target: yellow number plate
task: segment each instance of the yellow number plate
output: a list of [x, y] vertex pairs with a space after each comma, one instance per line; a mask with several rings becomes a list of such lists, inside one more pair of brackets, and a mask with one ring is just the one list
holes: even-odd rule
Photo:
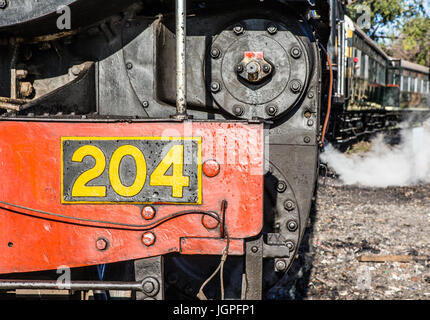
[[202, 196], [201, 175], [201, 137], [135, 137], [131, 138], [117, 137], [62, 137], [61, 142], [62, 171], [61, 178], [62, 203], [74, 204], [79, 203], [129, 203], [140, 204], [163, 203], [190, 204], [200, 204]]

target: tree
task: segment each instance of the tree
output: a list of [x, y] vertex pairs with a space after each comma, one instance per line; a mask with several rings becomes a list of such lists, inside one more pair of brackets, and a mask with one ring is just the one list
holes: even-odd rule
[[401, 30], [401, 34], [399, 38], [393, 42], [388, 51], [390, 53], [395, 57], [415, 62], [423, 65], [430, 66], [430, 18], [422, 15], [412, 18], [405, 22]]
[[421, 0], [348, 0], [347, 13], [353, 20], [357, 22], [363, 14], [363, 8], [368, 8], [370, 15], [370, 30], [365, 30], [373, 40], [378, 40], [381, 38], [386, 38], [385, 31], [380, 30], [388, 26], [392, 29], [401, 29], [404, 21], [407, 20], [424, 12], [423, 1]]

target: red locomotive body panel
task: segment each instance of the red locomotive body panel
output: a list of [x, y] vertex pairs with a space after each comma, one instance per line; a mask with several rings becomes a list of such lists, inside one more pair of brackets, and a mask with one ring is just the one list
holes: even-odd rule
[[[55, 269], [61, 266], [75, 267], [142, 258], [176, 252], [184, 254], [221, 254], [228, 242], [229, 254], [243, 255], [243, 239], [257, 235], [261, 231], [263, 222], [263, 176], [264, 148], [263, 125], [243, 122], [159, 122], [153, 121], [128, 123], [124, 122], [103, 123], [97, 122], [43, 122], [1, 121], [0, 126], [0, 166], [2, 174], [2, 182], [0, 186], [0, 240], [1, 246], [0, 273], [8, 273]], [[196, 153], [198, 165], [195, 190], [199, 195], [194, 204], [157, 201], [142, 201], [124, 202], [128, 195], [123, 196], [121, 201], [112, 200], [96, 203], [85, 198], [82, 202], [65, 201], [63, 193], [64, 181], [68, 168], [63, 157], [63, 140], [72, 137], [83, 145], [92, 141], [111, 140], [120, 145], [136, 140], [155, 137], [161, 141], [170, 140], [195, 139], [200, 147]], [[152, 192], [151, 171], [140, 175], [146, 189]], [[203, 162], [213, 160], [220, 165], [213, 175], [214, 161], [210, 163], [211, 172], [205, 176]], [[107, 162], [99, 173], [112, 178], [111, 170]], [[136, 180], [132, 187], [123, 182], [122, 190], [130, 190], [137, 182], [138, 165], [136, 160]], [[76, 178], [86, 170], [81, 170], [70, 182], [76, 184]], [[164, 171], [164, 178], [178, 173]], [[142, 212], [150, 206], [156, 212]], [[73, 164], [79, 164], [79, 160], [73, 159]], [[166, 186], [166, 191], [175, 188]], [[90, 182], [87, 187], [96, 185]], [[108, 185], [106, 190], [113, 192]], [[123, 144], [121, 139], [128, 139]]]

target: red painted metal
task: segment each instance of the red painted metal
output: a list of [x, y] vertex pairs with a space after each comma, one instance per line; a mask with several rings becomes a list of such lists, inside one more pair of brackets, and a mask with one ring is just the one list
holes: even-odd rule
[[[0, 186], [0, 273], [7, 273], [54, 269], [63, 266], [75, 267], [142, 258], [176, 252], [184, 254], [220, 254], [226, 245], [227, 239], [225, 232], [230, 240], [229, 254], [243, 255], [243, 239], [257, 235], [261, 231], [263, 220], [263, 125], [238, 122], [204, 122], [86, 123], [64, 123], [1, 121], [0, 126], [0, 169], [2, 173], [2, 182]], [[61, 204], [61, 148], [60, 139], [66, 136], [120, 137], [185, 136], [202, 137], [202, 162], [215, 158], [221, 167], [219, 174], [211, 178], [202, 175], [202, 187], [203, 193], [201, 205], [153, 205], [157, 216], [149, 222], [142, 217], [142, 206], [122, 204]], [[207, 229], [202, 223], [202, 214], [183, 215], [169, 220], [150, 229], [130, 230], [120, 227], [115, 228], [102, 223], [77, 221], [66, 217], [48, 216], [41, 211], [76, 218], [109, 221], [138, 225], [146, 225], [180, 211], [189, 210], [212, 211], [223, 217], [221, 206], [223, 199], [227, 201], [224, 220], [215, 229]], [[155, 237], [152, 245], [147, 246], [142, 242], [145, 232], [152, 232]], [[25, 208], [40, 209], [39, 213]], [[102, 242], [98, 239], [106, 239], [106, 248]], [[21, 208], [12, 206], [6, 203], [22, 206]]]

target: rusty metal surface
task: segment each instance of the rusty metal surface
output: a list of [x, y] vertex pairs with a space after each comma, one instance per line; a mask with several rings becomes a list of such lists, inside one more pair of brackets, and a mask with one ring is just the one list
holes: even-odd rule
[[[225, 241], [222, 237], [221, 226], [226, 228], [230, 237], [239, 240], [258, 234], [262, 227], [263, 175], [263, 136], [262, 125], [255, 124], [203, 122], [174, 123], [111, 123], [108, 132], [104, 123], [77, 123], [9, 122], [0, 122], [0, 131], [3, 138], [0, 143], [1, 153], [1, 168], [8, 182], [0, 187], [1, 201], [0, 242], [8, 244], [6, 256], [0, 262], [0, 272], [5, 273], [52, 269], [62, 265], [73, 267], [148, 257], [181, 250], [180, 238], [195, 238], [198, 250], [188, 245], [186, 251], [203, 254], [216, 254]], [[60, 179], [61, 166], [60, 153], [62, 136], [160, 136], [171, 130], [169, 135], [202, 137], [202, 161], [216, 157], [222, 167], [216, 177], [202, 177], [203, 196], [201, 205], [154, 205], [156, 212], [155, 218], [149, 222], [141, 216], [142, 206], [118, 204], [114, 205], [61, 204]], [[202, 214], [221, 216], [221, 200], [228, 202], [224, 220], [217, 228], [207, 229], [202, 223]], [[155, 242], [149, 246], [142, 243], [144, 231], [149, 231], [154, 234]], [[97, 249], [96, 241], [101, 238], [107, 239], [107, 246], [104, 250]], [[242, 246], [232, 246], [228, 254], [243, 254]], [[205, 246], [198, 246], [199, 237], [214, 239]], [[244, 157], [239, 158], [239, 150]]]

